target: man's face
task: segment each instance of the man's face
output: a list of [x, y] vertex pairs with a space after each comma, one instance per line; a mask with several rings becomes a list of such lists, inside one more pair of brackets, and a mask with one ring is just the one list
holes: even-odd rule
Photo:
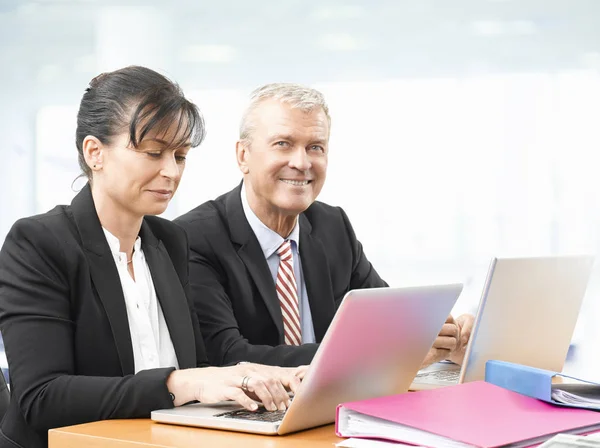
[[281, 101], [269, 99], [263, 102], [252, 112], [251, 119], [254, 130], [251, 135], [249, 145], [238, 143], [238, 163], [243, 173], [250, 203], [256, 214], [262, 214], [287, 216], [300, 214], [315, 201], [323, 186], [326, 177], [329, 133], [329, 126], [326, 114], [320, 107], [308, 112], [295, 108]]

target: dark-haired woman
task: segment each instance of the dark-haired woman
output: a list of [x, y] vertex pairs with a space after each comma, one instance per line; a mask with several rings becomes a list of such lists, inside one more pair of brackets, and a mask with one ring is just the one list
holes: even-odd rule
[[95, 77], [83, 96], [78, 114], [76, 141], [80, 165], [89, 182], [68, 206], [59, 206], [44, 214], [19, 220], [11, 229], [0, 252], [0, 324], [11, 373], [11, 402], [0, 428], [0, 447], [46, 447], [49, 428], [105, 419], [149, 417], [151, 410], [176, 406], [192, 401], [213, 402], [232, 398], [251, 410], [257, 407], [252, 398], [262, 401], [268, 409], [285, 409], [290, 402], [285, 388], [295, 390], [300, 381], [293, 370], [247, 364], [221, 368], [208, 367], [203, 343], [195, 315], [186, 297], [188, 250], [185, 233], [170, 222], [152, 215], [163, 213], [177, 189], [189, 149], [200, 144], [204, 135], [204, 124], [198, 108], [184, 97], [178, 86], [156, 72], [142, 67], [130, 67]]

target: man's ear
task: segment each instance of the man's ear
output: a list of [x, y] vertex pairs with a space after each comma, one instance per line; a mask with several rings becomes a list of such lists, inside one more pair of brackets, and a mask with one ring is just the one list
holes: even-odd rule
[[94, 171], [98, 171], [102, 169], [104, 150], [104, 145], [96, 137], [88, 135], [84, 139], [82, 145], [82, 149], [84, 158], [90, 170]]
[[248, 163], [250, 155], [249, 147], [249, 143], [245, 141], [240, 140], [236, 142], [236, 157], [239, 169], [244, 174], [249, 174], [249, 167]]

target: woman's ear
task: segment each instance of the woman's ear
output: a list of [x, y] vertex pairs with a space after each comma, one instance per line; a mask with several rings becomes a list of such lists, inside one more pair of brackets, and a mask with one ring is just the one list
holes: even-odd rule
[[96, 137], [88, 135], [84, 139], [82, 145], [82, 150], [86, 163], [92, 172], [101, 170], [103, 161], [104, 146]]

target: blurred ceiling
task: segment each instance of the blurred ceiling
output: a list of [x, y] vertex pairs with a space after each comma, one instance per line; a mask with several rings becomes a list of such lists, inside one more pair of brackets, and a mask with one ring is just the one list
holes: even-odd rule
[[[600, 0], [378, 0], [360, 1], [266, 0], [262, 1], [226, 0], [208, 2], [200, 0], [119, 0], [40, 0], [34, 1], [0, 0], [0, 50], [2, 91], [11, 86], [59, 93], [77, 83], [85, 82], [98, 73], [98, 54], [104, 42], [123, 35], [124, 28], [132, 27], [137, 43], [148, 41], [147, 53], [155, 46], [165, 53], [160, 60], [181, 84], [190, 83], [208, 88], [252, 86], [270, 80], [313, 82], [372, 80], [409, 76], [449, 76], [468, 73], [545, 72], [586, 68], [600, 69]], [[114, 25], [106, 11], [114, 12], [116, 7], [126, 7], [125, 18]], [[124, 49], [131, 44], [126, 37], [120, 39]], [[149, 11], [156, 17], [145, 27]]]

